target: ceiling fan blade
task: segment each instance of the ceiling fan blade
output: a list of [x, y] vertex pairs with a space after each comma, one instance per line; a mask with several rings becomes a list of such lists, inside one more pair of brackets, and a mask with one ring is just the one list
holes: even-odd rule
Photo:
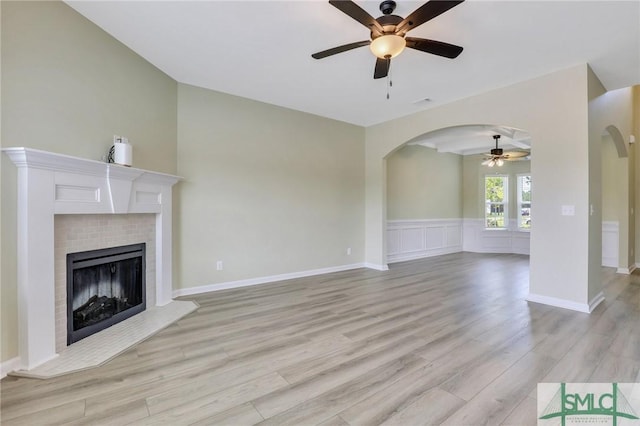
[[508, 152], [505, 152], [502, 157], [506, 160], [508, 160], [520, 158], [530, 155], [530, 153], [529, 152], [517, 151], [512, 151]]
[[383, 27], [367, 12], [351, 0], [329, 0], [329, 3], [366, 27], [370, 30], [382, 34], [384, 31]]
[[374, 71], [374, 79], [378, 79], [383, 78], [387, 76], [389, 71], [391, 59], [389, 59], [377, 58]]
[[350, 50], [360, 47], [365, 46], [370, 44], [370, 40], [363, 40], [365, 41], [360, 41], [336, 47], [319, 52], [315, 53], [311, 55], [314, 59], [320, 59]]
[[454, 7], [463, 2], [465, 0], [431, 0], [424, 4], [413, 12], [397, 25], [396, 29], [396, 33], [401, 32], [405, 33], [434, 18]]
[[419, 38], [406, 37], [406, 46], [410, 48], [452, 59], [457, 57], [463, 50], [463, 47], [439, 41]]

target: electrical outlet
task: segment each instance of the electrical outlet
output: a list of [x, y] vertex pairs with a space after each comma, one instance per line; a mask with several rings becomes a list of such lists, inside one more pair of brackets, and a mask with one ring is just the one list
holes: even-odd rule
[[216, 269], [219, 271], [223, 270], [223, 262], [219, 260], [219, 261], [216, 262]]
[[347, 255], [351, 255], [351, 248], [349, 248], [351, 247], [347, 248], [346, 253]]

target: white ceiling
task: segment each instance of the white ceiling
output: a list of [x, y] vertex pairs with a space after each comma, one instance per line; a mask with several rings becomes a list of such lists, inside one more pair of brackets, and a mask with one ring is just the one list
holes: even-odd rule
[[531, 139], [529, 133], [519, 129], [503, 126], [481, 125], [467, 125], [445, 128], [430, 132], [420, 136], [408, 142], [408, 145], [419, 145], [435, 149], [441, 153], [453, 153], [463, 155], [469, 155], [487, 153], [490, 148], [495, 148], [495, 144], [494, 135], [500, 135], [498, 147], [506, 151], [530, 151], [531, 147]]
[[[374, 59], [367, 46], [320, 60], [311, 59], [311, 53], [369, 37], [367, 29], [325, 1], [105, 1], [83, 0], [66, 2], [72, 7], [177, 81], [315, 114], [363, 126], [367, 126], [582, 63], [589, 63], [609, 90], [640, 84], [640, 0], [622, 1], [497, 1], [469, 0], [411, 32], [410, 36], [430, 38], [460, 45], [466, 48], [457, 59], [451, 60], [408, 49], [392, 61], [393, 86], [390, 100], [386, 99], [386, 79], [372, 80]], [[396, 15], [407, 16], [423, 2], [397, 0]], [[375, 18], [380, 15], [377, 1], [356, 1]]]

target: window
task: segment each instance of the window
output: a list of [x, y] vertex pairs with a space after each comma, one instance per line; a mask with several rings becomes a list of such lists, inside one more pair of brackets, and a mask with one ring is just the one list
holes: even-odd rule
[[485, 227], [489, 229], [506, 229], [508, 224], [508, 176], [493, 175], [495, 176], [485, 176]]
[[527, 230], [531, 228], [531, 175], [518, 175], [517, 180], [518, 215], [518, 228]]

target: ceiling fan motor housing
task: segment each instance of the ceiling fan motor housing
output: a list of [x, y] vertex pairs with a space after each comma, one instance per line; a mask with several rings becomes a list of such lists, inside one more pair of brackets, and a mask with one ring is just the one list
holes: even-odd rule
[[502, 135], [497, 134], [492, 136], [495, 141], [496, 147], [497, 148], [491, 149], [491, 155], [496, 156], [502, 156], [503, 152], [503, 149], [499, 148], [498, 147], [498, 142], [501, 136]]
[[387, 15], [392, 14], [396, 7], [396, 2], [392, 0], [385, 0], [380, 3], [379, 8], [381, 12], [385, 15]]
[[395, 15], [384, 15], [377, 18], [376, 20], [382, 27], [384, 29], [384, 33], [380, 34], [375, 30], [371, 32], [371, 38], [374, 39], [383, 35], [390, 34], [394, 34], [396, 27], [403, 19], [402, 17]]

